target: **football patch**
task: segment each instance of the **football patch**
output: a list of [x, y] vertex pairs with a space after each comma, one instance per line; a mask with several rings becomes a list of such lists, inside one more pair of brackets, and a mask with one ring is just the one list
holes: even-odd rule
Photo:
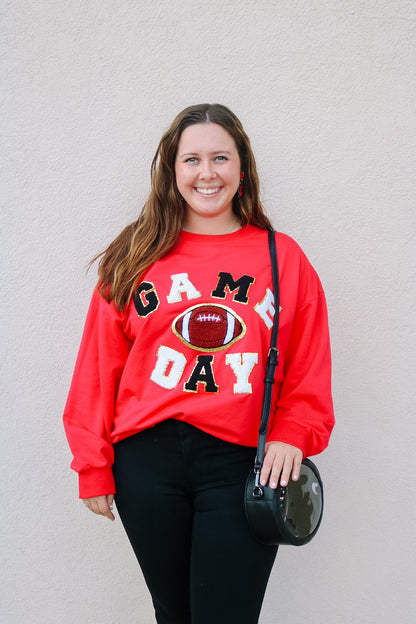
[[231, 310], [224, 306], [209, 304], [201, 304], [189, 308], [174, 320], [172, 326], [173, 331], [185, 344], [194, 349], [201, 351], [217, 351], [228, 347], [245, 335], [245, 326], [243, 321]]

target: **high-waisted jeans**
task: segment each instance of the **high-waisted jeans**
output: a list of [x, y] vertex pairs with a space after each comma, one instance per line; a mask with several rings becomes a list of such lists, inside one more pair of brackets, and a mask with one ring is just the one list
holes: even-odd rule
[[220, 440], [186, 423], [168, 420], [115, 444], [114, 474], [117, 492], [115, 499], [118, 511], [141, 568], [155, 607], [156, 619], [159, 624], [257, 624], [266, 586], [278, 548], [260, 544], [249, 534], [243, 503], [245, 481], [254, 460], [255, 449], [241, 446]]

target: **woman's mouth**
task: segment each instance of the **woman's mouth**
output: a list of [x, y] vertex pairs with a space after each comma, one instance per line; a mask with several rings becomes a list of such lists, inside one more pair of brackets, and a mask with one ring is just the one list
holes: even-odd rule
[[211, 187], [207, 188], [201, 187], [195, 187], [195, 190], [200, 194], [206, 196], [214, 195], [215, 193], [219, 192], [221, 187]]

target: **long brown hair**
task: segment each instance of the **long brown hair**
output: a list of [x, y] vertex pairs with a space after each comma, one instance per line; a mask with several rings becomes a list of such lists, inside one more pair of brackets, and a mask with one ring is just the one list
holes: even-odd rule
[[271, 229], [271, 224], [264, 212], [259, 197], [259, 181], [254, 157], [249, 140], [238, 118], [227, 107], [217, 104], [202, 104], [189, 107], [178, 114], [170, 127], [162, 137], [151, 165], [151, 191], [138, 219], [126, 227], [104, 252], [95, 257], [92, 263], [100, 258], [98, 269], [98, 289], [108, 302], [112, 300], [120, 311], [129, 302], [137, 287], [139, 278], [150, 265], [171, 251], [177, 242], [185, 217], [185, 203], [177, 188], [175, 176], [175, 162], [179, 140], [184, 129], [193, 124], [214, 123], [223, 127], [235, 141], [244, 174], [244, 192], [241, 198], [238, 191], [233, 199], [233, 210], [243, 226], [251, 224], [263, 229]]

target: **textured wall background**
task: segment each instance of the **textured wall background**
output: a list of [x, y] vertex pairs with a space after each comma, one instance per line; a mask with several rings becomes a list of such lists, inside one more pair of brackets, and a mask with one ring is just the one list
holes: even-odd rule
[[322, 624], [409, 624], [414, 621], [415, 541], [415, 297], [416, 276], [415, 160], [415, 46], [416, 12], [413, 0], [213, 0], [209, 2], [158, 0], [3, 0], [1, 49], [5, 90], [2, 100], [3, 143], [2, 226], [2, 479], [1, 582], [2, 622], [40, 624], [148, 624], [153, 620], [150, 601], [119, 521], [114, 524], [88, 513], [77, 500], [77, 487], [60, 419], [96, 274], [85, 275], [86, 262], [134, 218], [149, 188], [149, 165], [160, 136], [177, 112], [191, 103], [221, 101], [238, 113], [253, 143], [261, 176], [263, 200], [277, 227], [293, 236], [303, 247], [323, 279], [330, 311], [334, 366], [334, 397], [338, 422], [330, 448], [317, 460], [326, 483], [326, 515], [317, 539], [303, 549], [282, 548], [269, 585], [261, 623]]

